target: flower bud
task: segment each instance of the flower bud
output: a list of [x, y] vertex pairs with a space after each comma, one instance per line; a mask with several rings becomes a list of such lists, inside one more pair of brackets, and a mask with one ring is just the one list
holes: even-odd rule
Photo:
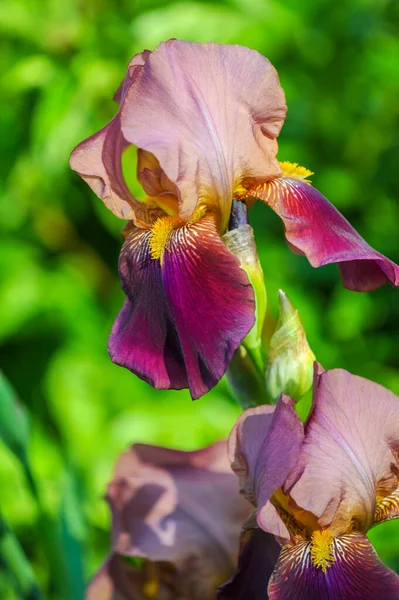
[[242, 343], [255, 362], [259, 370], [264, 371], [264, 360], [262, 346], [262, 332], [266, 311], [267, 299], [263, 271], [258, 256], [252, 227], [248, 223], [246, 206], [244, 202], [233, 200], [232, 208], [229, 226], [229, 230], [222, 238], [229, 251], [239, 259], [241, 268], [245, 271], [252, 286], [254, 291], [256, 308], [255, 313], [256, 320], [255, 324]]
[[295, 400], [299, 400], [311, 387], [313, 376], [313, 364], [315, 357], [307, 342], [306, 335], [297, 311], [293, 306], [285, 293], [280, 289], [279, 294], [279, 316], [275, 332], [271, 338], [266, 373], [266, 388], [273, 401], [277, 401], [281, 393], [287, 394]]

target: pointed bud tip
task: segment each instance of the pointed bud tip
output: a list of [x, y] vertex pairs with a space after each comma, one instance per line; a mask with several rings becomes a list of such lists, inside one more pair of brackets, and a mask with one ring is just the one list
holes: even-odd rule
[[297, 310], [295, 309], [286, 293], [281, 289], [280, 289], [278, 293], [279, 309], [279, 322], [278, 327], [287, 320], [297, 313]]
[[266, 373], [266, 387], [272, 399], [276, 401], [282, 392], [298, 400], [304, 395], [311, 386], [313, 374], [313, 363], [315, 357], [307, 341], [305, 332], [298, 313], [283, 290], [279, 290], [279, 316], [275, 332], [271, 338]]

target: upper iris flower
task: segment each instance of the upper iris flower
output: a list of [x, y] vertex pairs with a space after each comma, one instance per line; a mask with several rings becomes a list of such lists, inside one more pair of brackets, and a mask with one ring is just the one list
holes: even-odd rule
[[[226, 449], [226, 442], [220, 442], [197, 451], [187, 452], [140, 444], [134, 446], [119, 458], [114, 480], [109, 484], [107, 497], [112, 509], [112, 552], [89, 584], [86, 600], [184, 600], [210, 600], [215, 597], [216, 588], [234, 574], [241, 526], [252, 508], [238, 493], [237, 479], [231, 470]], [[143, 558], [139, 565], [129, 562], [128, 556]]]
[[[118, 217], [132, 221], [121, 253], [119, 267], [122, 284], [127, 299], [112, 331], [109, 347], [113, 361], [125, 366], [157, 388], [189, 388], [193, 397], [198, 397], [214, 386], [224, 373], [234, 352], [254, 325], [255, 300], [253, 290], [239, 260], [226, 246], [222, 238], [228, 227], [233, 198], [244, 201], [258, 198], [266, 203], [283, 218], [287, 241], [294, 250], [306, 255], [314, 267], [339, 261], [344, 284], [351, 289], [366, 291], [377, 287], [386, 281], [399, 285], [399, 268], [367, 245], [331, 204], [304, 180], [310, 172], [298, 166], [276, 161], [277, 139], [286, 114], [285, 98], [275, 70], [268, 60], [253, 50], [235, 45], [200, 44], [171, 40], [159, 45], [154, 52], [145, 51], [133, 58], [116, 96], [121, 109], [107, 126], [80, 144], [72, 153], [71, 165]], [[129, 191], [122, 173], [121, 154], [130, 143], [138, 147], [138, 177], [146, 195], [140, 202]]]
[[[246, 411], [238, 421], [230, 437], [230, 452], [233, 468], [240, 477], [243, 493], [257, 505], [257, 526], [274, 535], [283, 547], [267, 588], [266, 580], [247, 600], [264, 600], [266, 587], [270, 600], [378, 600], [397, 600], [399, 596], [399, 576], [381, 562], [365, 534], [374, 525], [399, 516], [399, 398], [381, 386], [339, 369], [324, 372], [317, 364], [315, 373], [313, 406], [304, 427], [293, 409], [289, 398], [283, 395], [277, 406], [263, 406]], [[225, 588], [222, 598], [239, 599], [239, 582], [234, 581]], [[252, 555], [252, 572], [256, 567], [262, 572], [261, 556]]]

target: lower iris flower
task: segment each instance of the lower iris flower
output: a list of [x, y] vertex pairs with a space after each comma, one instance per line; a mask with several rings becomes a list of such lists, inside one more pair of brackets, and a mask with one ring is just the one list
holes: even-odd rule
[[[171, 40], [159, 45], [154, 52], [145, 51], [133, 58], [116, 96], [121, 108], [108, 125], [76, 147], [71, 156], [71, 165], [118, 217], [130, 221], [119, 263], [119, 270], [126, 301], [111, 333], [109, 348], [113, 361], [131, 370], [156, 388], [189, 388], [194, 399], [205, 393], [223, 376], [234, 353], [255, 324], [255, 301], [250, 279], [238, 259], [225, 243], [233, 199], [251, 204], [255, 198], [265, 202], [282, 218], [288, 243], [293, 250], [305, 255], [314, 267], [333, 262], [339, 263], [344, 285], [350, 289], [368, 291], [388, 281], [399, 286], [399, 268], [369, 246], [340, 214], [306, 179], [310, 172], [294, 164], [277, 162], [277, 139], [286, 114], [285, 98], [275, 70], [268, 60], [253, 50], [235, 45], [200, 44]], [[121, 154], [131, 143], [138, 148], [138, 178], [146, 195], [140, 201], [133, 197], [126, 184], [121, 168]]]
[[113, 481], [109, 484], [107, 498], [112, 510], [112, 551], [87, 588], [86, 600], [212, 600], [219, 585], [234, 574], [236, 564], [240, 531], [243, 522], [251, 510], [250, 504], [238, 494], [237, 480], [230, 467], [225, 441], [197, 451], [185, 452], [152, 446], [137, 444], [119, 458]]
[[[306, 423], [302, 424], [293, 409], [291, 400], [283, 395], [277, 406], [264, 406], [246, 411], [238, 421], [231, 435], [229, 443], [232, 466], [240, 478], [243, 494], [258, 507], [255, 527], [276, 537], [282, 548], [269, 583], [262, 575], [262, 560], [270, 540], [266, 539], [260, 544], [250, 544], [246, 550], [252, 560], [242, 561], [240, 574], [222, 589], [220, 599], [264, 600], [267, 595], [272, 600], [397, 600], [399, 596], [399, 576], [381, 562], [365, 534], [370, 528], [382, 522], [399, 517], [399, 398], [381, 386], [339, 369], [324, 372], [318, 365], [315, 376], [313, 405]], [[249, 594], [243, 595], [242, 581], [247, 581], [252, 573], [258, 573], [258, 586]]]

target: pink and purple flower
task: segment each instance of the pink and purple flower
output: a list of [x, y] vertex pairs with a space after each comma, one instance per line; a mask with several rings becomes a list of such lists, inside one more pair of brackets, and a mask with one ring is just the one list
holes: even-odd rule
[[[130, 221], [119, 262], [119, 270], [126, 301], [111, 333], [109, 349], [113, 361], [131, 370], [156, 388], [189, 388], [194, 399], [205, 393], [222, 377], [235, 351], [255, 324], [255, 302], [253, 288], [237, 257], [226, 246], [222, 238], [227, 230], [234, 198], [250, 205], [254, 198], [265, 202], [282, 218], [288, 243], [294, 251], [305, 254], [314, 267], [333, 262], [339, 263], [343, 283], [348, 288], [363, 291], [374, 289], [387, 281], [399, 286], [399, 268], [369, 246], [340, 214], [306, 179], [310, 172], [298, 166], [277, 162], [277, 139], [286, 115], [285, 98], [275, 69], [268, 60], [253, 50], [235, 45], [201, 44], [172, 40], [134, 56], [116, 96], [120, 109], [108, 125], [76, 147], [71, 156], [71, 165], [117, 217]], [[138, 178], [144, 190], [143, 199], [137, 200], [129, 190], [122, 172], [121, 155], [130, 144], [138, 147]]]
[[[238, 421], [230, 436], [229, 449], [232, 466], [240, 480], [242, 492], [257, 508], [255, 527], [274, 536], [282, 548], [268, 585], [264, 578], [249, 598], [263, 600], [267, 593], [270, 600], [374, 600], [381, 598], [392, 600], [399, 598], [399, 576], [381, 562], [366, 536], [368, 530], [381, 522], [399, 517], [399, 398], [381, 386], [338, 369], [325, 372], [316, 364], [312, 408], [306, 423], [302, 424], [292, 407], [292, 400], [283, 395], [276, 406], [263, 406], [247, 410]], [[242, 583], [250, 572], [262, 571], [262, 558], [270, 541], [265, 540], [262, 547], [252, 545], [250, 559], [242, 562], [241, 573], [221, 590], [220, 599], [231, 600], [242, 598]]]

